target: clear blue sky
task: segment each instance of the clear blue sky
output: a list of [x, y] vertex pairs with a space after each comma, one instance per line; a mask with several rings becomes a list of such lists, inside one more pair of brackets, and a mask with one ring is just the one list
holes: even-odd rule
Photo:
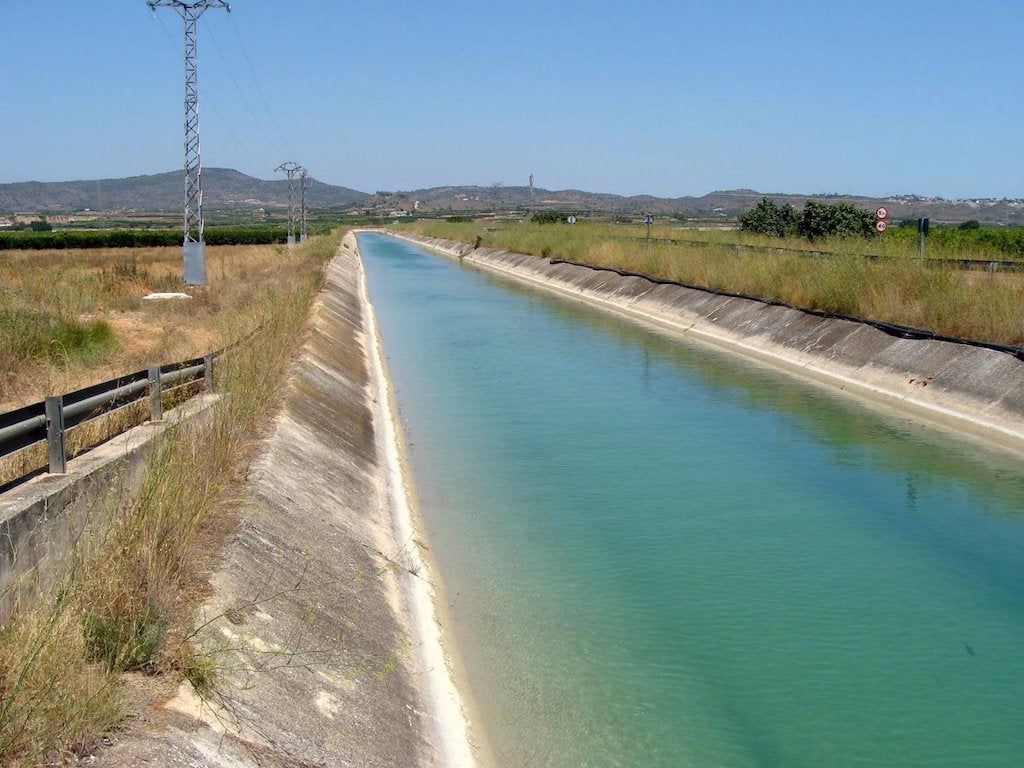
[[[285, 159], [300, 162], [319, 180], [373, 192], [452, 184], [526, 184], [531, 171], [542, 188], [675, 196], [746, 186], [767, 192], [891, 194], [912, 193], [950, 197], [1024, 197], [1023, 0], [914, 0], [868, 3], [845, 0], [649, 0], [643, 4], [591, 0], [457, 0], [446, 2], [311, 0], [235, 0], [231, 15], [209, 10], [200, 21], [199, 68], [204, 166], [231, 167], [267, 179]], [[116, 177], [164, 172], [182, 167], [182, 22], [171, 8], [151, 13], [143, 0], [0, 0], [0, 182]]]

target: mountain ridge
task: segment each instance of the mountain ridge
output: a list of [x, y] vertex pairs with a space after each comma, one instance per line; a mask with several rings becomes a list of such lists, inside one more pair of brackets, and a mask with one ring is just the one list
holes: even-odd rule
[[[633, 217], [647, 213], [675, 218], [730, 221], [765, 197], [800, 208], [808, 201], [845, 202], [867, 210], [885, 204], [893, 220], [926, 216], [934, 220], [954, 223], [973, 219], [992, 224], [1024, 224], [1024, 200], [998, 199], [949, 200], [915, 195], [870, 196], [825, 194], [766, 193], [751, 189], [717, 190], [702, 196], [661, 197], [643, 194], [629, 196], [572, 189], [552, 190], [522, 186], [449, 185], [406, 191], [370, 193], [313, 180], [306, 194], [308, 207], [374, 215], [419, 214], [453, 215], [486, 211], [517, 211], [524, 214], [537, 209], [561, 208], [580, 213], [618, 214]], [[50, 182], [0, 183], [0, 211], [9, 214], [68, 214], [83, 211], [165, 213], [182, 210], [183, 173], [177, 170], [164, 173], [120, 178]], [[232, 169], [208, 168], [203, 171], [204, 205], [208, 211], [231, 210], [283, 209], [288, 206], [288, 183], [286, 179], [262, 180]]]
[[[167, 212], [181, 210], [184, 184], [182, 171], [172, 171], [158, 174], [118, 178], [56, 182], [21, 182], [0, 184], [0, 211], [69, 213], [80, 211], [124, 211]], [[287, 205], [287, 179], [265, 181], [231, 169], [207, 168], [203, 170], [203, 205], [211, 208], [228, 207], [251, 208]], [[313, 180], [306, 194], [309, 207], [345, 207], [365, 198], [366, 193]]]

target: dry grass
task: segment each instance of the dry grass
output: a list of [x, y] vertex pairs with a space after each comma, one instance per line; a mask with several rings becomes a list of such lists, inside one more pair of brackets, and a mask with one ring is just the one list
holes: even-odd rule
[[[973, 272], [920, 263], [900, 241], [881, 238], [871, 241], [851, 239], [810, 244], [805, 240], [784, 240], [727, 232], [655, 231], [651, 235], [703, 240], [699, 245], [675, 245], [626, 239], [622, 235], [641, 236], [644, 229], [582, 223], [573, 226], [502, 222], [492, 231], [482, 231], [482, 224], [423, 221], [397, 227], [403, 230], [470, 243], [481, 233], [485, 246], [641, 272], [652, 276], [789, 303], [800, 308], [823, 310], [931, 330], [946, 335], [1011, 344], [1024, 344], [1024, 283], [1017, 274]], [[757, 245], [836, 252], [840, 255], [819, 258], [782, 251], [771, 252], [736, 249], [736, 244]], [[870, 262], [857, 254], [868, 250], [886, 257]]]
[[[186, 289], [194, 298], [186, 301], [142, 301], [142, 296], [153, 291], [181, 291], [181, 247], [167, 248], [0, 252], [0, 357], [6, 361], [0, 375], [0, 412], [145, 367], [203, 355], [242, 336], [260, 323], [264, 311], [261, 287], [273, 282], [287, 291], [293, 283], [302, 258], [297, 249], [268, 245], [207, 247], [208, 287]], [[93, 323], [112, 330], [113, 344], [95, 344], [68, 333], [67, 328], [88, 328]], [[41, 327], [52, 329], [48, 336], [36, 333]]]
[[202, 574], [196, 572], [197, 549], [220, 524], [217, 517], [263, 419], [283, 383], [287, 366], [299, 343], [312, 300], [322, 284], [322, 266], [333, 253], [339, 237], [312, 239], [288, 256], [289, 269], [272, 264], [247, 287], [210, 287], [221, 298], [234, 290], [249, 297], [240, 313], [254, 326], [263, 321], [255, 336], [218, 366], [216, 385], [223, 396], [208, 427], [181, 427], [170, 431], [152, 447], [142, 483], [133, 495], [110, 498], [89, 516], [93, 521], [67, 558], [67, 571], [52, 590], [23, 601], [0, 630], [0, 764], [20, 767], [60, 761], [89, 752], [97, 737], [121, 718], [121, 675], [127, 672], [193, 677], [201, 689], [212, 683], [193, 646], [193, 603]]

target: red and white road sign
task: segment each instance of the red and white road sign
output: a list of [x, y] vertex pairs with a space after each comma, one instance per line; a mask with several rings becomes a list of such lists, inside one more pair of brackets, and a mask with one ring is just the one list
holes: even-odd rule
[[887, 220], [883, 219], [879, 219], [875, 225], [875, 229], [880, 233], [885, 232], [888, 226]]
[[887, 208], [883, 206], [879, 206], [876, 210], [875, 214], [877, 219], [882, 220], [887, 219], [889, 215], [889, 212]]

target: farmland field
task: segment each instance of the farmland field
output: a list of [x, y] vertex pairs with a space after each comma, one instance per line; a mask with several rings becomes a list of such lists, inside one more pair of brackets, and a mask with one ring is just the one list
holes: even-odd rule
[[191, 299], [147, 301], [141, 298], [152, 291], [183, 291], [181, 247], [123, 248], [71, 250], [0, 251], [0, 359], [6, 361], [0, 375], [0, 410], [6, 410], [151, 365], [172, 362], [213, 352], [249, 332], [261, 322], [267, 298], [288, 290], [305, 262], [301, 249], [270, 245], [206, 246], [208, 286], [188, 289]]

